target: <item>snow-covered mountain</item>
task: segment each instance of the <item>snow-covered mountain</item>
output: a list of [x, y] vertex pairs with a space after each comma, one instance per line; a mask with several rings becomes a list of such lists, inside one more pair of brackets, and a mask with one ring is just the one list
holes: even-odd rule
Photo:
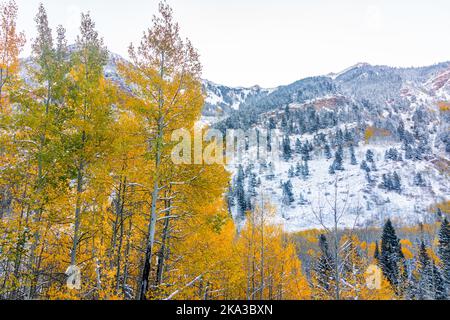
[[[277, 207], [277, 220], [289, 230], [298, 230], [332, 224], [333, 204], [335, 200], [342, 215], [339, 221], [339, 227], [379, 225], [387, 216], [404, 224], [429, 221], [435, 218], [434, 204], [450, 201], [449, 158], [450, 152], [449, 109], [446, 103], [450, 100], [450, 63], [442, 63], [433, 66], [420, 68], [397, 68], [359, 64], [340, 73], [300, 80], [290, 85], [280, 87], [264, 95], [254, 97], [251, 103], [242, 106], [216, 125], [220, 129], [278, 128], [287, 142], [280, 146], [280, 160], [274, 163], [256, 162], [248, 156], [257, 151], [250, 149], [242, 162], [229, 164], [229, 168], [234, 174], [233, 189], [230, 193], [233, 214], [238, 220], [242, 212], [239, 202], [243, 201], [240, 189], [244, 190], [244, 207], [251, 208], [262, 193]], [[341, 170], [329, 169], [335, 165], [336, 152], [343, 158]], [[240, 164], [243, 173], [242, 188], [237, 180]], [[290, 149], [287, 155], [283, 158], [284, 149]]]
[[[282, 134], [280, 145], [280, 160], [272, 163], [254, 160], [248, 155], [258, 153], [255, 149], [249, 148], [241, 161], [227, 164], [233, 175], [232, 187], [228, 195], [232, 213], [237, 220], [242, 219], [242, 210], [252, 208], [262, 195], [273, 203], [277, 211], [276, 220], [292, 231], [320, 227], [332, 223], [333, 202], [343, 214], [339, 222], [340, 227], [377, 225], [388, 216], [400, 223], [411, 224], [436, 218], [432, 206], [450, 200], [450, 127], [450, 61], [427, 67], [415, 68], [396, 68], [360, 63], [339, 73], [303, 79], [288, 85], [266, 90], [257, 86], [249, 88], [234, 88], [203, 80], [206, 98], [202, 121], [220, 129], [254, 129], [277, 128]], [[105, 68], [105, 77], [124, 85], [117, 71], [117, 64], [124, 59], [116, 54], [110, 54], [109, 62]], [[23, 66], [30, 64], [31, 59], [24, 59]], [[21, 76], [28, 78], [25, 66]], [[338, 157], [342, 158], [342, 164], [335, 165]]]
[[232, 111], [239, 111], [241, 107], [252, 104], [256, 99], [260, 99], [266, 96], [276, 89], [263, 89], [259, 86], [255, 86], [248, 88], [239, 87], [235, 88], [230, 87], [217, 84], [207, 80], [203, 80], [203, 86], [206, 94], [205, 105], [203, 112], [204, 116], [209, 118], [214, 121], [227, 118]]

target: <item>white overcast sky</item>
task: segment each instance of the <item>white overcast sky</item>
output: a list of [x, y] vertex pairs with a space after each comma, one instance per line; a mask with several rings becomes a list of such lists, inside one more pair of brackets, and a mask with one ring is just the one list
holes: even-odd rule
[[[249, 86], [257, 84], [267, 88], [289, 83], [308, 76], [325, 74], [340, 71], [359, 62], [397, 66], [422, 66], [450, 60], [450, 0], [201, 0], [169, 0], [184, 37], [189, 37], [200, 53], [204, 69], [203, 77], [218, 83], [234, 86]], [[90, 11], [105, 42], [110, 50], [127, 57], [127, 48], [130, 42], [137, 42], [145, 29], [150, 26], [152, 16], [157, 10], [157, 0], [16, 0], [19, 6], [19, 29], [24, 30], [28, 39], [34, 38], [35, 30], [33, 18], [36, 13], [39, 2], [43, 2], [47, 9], [51, 26], [62, 24], [67, 28], [69, 41], [73, 41], [78, 31], [80, 12]], [[29, 47], [24, 54], [29, 54]]]

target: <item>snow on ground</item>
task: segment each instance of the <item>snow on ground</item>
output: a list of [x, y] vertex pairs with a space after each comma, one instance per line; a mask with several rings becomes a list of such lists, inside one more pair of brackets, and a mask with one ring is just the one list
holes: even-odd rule
[[[401, 144], [362, 144], [354, 150], [359, 165], [351, 165], [348, 149], [344, 148], [344, 171], [337, 173], [338, 180], [337, 205], [339, 212], [346, 206], [338, 225], [341, 228], [364, 227], [374, 225], [378, 226], [388, 217], [406, 225], [426, 221], [430, 215], [429, 208], [436, 203], [450, 200], [450, 184], [448, 177], [444, 177], [434, 166], [431, 162], [404, 160], [399, 162], [391, 161], [385, 161], [384, 156], [387, 148], [394, 147], [401, 151]], [[277, 214], [274, 222], [282, 224], [287, 232], [292, 232], [314, 228], [332, 227], [333, 223], [333, 214], [336, 176], [329, 174], [328, 170], [334, 159], [327, 160], [320, 152], [316, 151], [312, 155], [312, 159], [309, 163], [310, 175], [306, 180], [301, 177], [288, 178], [288, 172], [290, 167], [302, 162], [300, 155], [295, 154], [293, 159], [286, 161], [280, 158], [274, 165], [275, 178], [271, 180], [266, 179], [267, 169], [261, 169], [260, 164], [249, 157], [255, 150], [250, 149], [241, 162], [245, 170], [248, 165], [254, 164], [254, 171], [261, 180], [261, 186], [257, 189], [258, 193], [269, 199], [276, 208]], [[392, 173], [394, 170], [400, 175], [403, 189], [401, 193], [387, 191], [378, 187], [384, 173]], [[367, 149], [374, 151], [377, 171], [370, 173], [377, 183], [370, 186], [366, 179], [366, 174], [360, 167], [361, 161], [365, 159]], [[295, 200], [290, 206], [283, 205], [281, 184], [289, 179], [292, 183]], [[427, 187], [418, 187], [413, 184], [414, 177], [417, 172], [421, 172], [427, 183]], [[306, 139], [312, 141], [312, 136], [291, 136], [291, 143], [298, 137], [302, 142]], [[228, 164], [228, 170], [236, 174], [239, 163]], [[324, 223], [320, 223], [318, 218], [319, 212], [323, 213]], [[233, 211], [236, 216], [236, 206]]]

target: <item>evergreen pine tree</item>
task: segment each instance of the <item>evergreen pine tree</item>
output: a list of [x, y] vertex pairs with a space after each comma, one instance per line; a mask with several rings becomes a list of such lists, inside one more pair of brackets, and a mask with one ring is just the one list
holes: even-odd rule
[[366, 153], [366, 161], [370, 163], [373, 163], [374, 161], [374, 154], [372, 150], [370, 149], [368, 149]]
[[320, 255], [316, 263], [315, 268], [315, 272], [317, 280], [317, 284], [320, 290], [324, 291], [324, 293], [329, 295], [329, 296], [333, 295], [333, 291], [334, 289], [333, 285], [334, 275], [334, 262], [332, 256], [329, 251], [329, 247], [328, 242], [324, 234], [319, 235], [319, 243]]
[[353, 137], [351, 131], [348, 130], [348, 128], [345, 128], [345, 131], [344, 136], [345, 140], [347, 143], [351, 143], [353, 141]]
[[336, 152], [335, 156], [335, 160], [333, 164], [333, 169], [338, 171], [342, 171], [344, 170], [343, 163], [343, 150], [342, 146], [339, 146], [337, 151]]
[[433, 270], [433, 266], [432, 264], [425, 245], [423, 241], [421, 241], [419, 252], [418, 261], [418, 278], [416, 292], [417, 290], [417, 298], [420, 300], [430, 300], [434, 299], [435, 295]]
[[235, 192], [237, 205], [238, 215], [241, 219], [245, 217], [245, 213], [247, 206], [247, 201], [244, 189], [244, 171], [242, 165], [239, 165], [238, 172], [236, 180]]
[[355, 150], [353, 144], [352, 146], [351, 144], [350, 149], [351, 165], [356, 165], [358, 164], [355, 154]]
[[306, 141], [302, 146], [302, 159], [303, 161], [307, 161], [311, 160], [310, 153], [313, 150], [312, 145], [308, 142], [310, 141]]
[[367, 172], [366, 173], [366, 179], [369, 185], [373, 185], [375, 181], [372, 177], [370, 173], [370, 171], [369, 171]]
[[380, 260], [380, 255], [378, 241], [375, 242], [374, 258], [377, 262], [378, 264]]
[[268, 125], [269, 129], [272, 130], [276, 129], [276, 124], [274, 118], [269, 118]]
[[289, 104], [288, 103], [285, 107], [284, 113], [286, 117], [286, 119], [290, 119], [291, 117]]
[[300, 139], [297, 138], [295, 144], [295, 151], [297, 154], [301, 154], [302, 150], [302, 144], [300, 140]]
[[393, 175], [392, 176], [392, 189], [397, 192], [400, 193], [402, 189], [400, 176], [394, 171]]
[[433, 278], [434, 298], [436, 300], [444, 300], [448, 299], [448, 291], [446, 287], [445, 281], [442, 276], [441, 272], [437, 267], [434, 262], [432, 262], [433, 274]]
[[234, 191], [230, 185], [226, 194], [226, 198], [227, 202], [229, 208], [231, 208], [235, 206], [235, 196]]
[[282, 117], [281, 126], [281, 130], [284, 130], [282, 131], [287, 133], [288, 127], [288, 122], [286, 116], [284, 116]]
[[257, 194], [256, 189], [257, 185], [257, 181], [256, 176], [253, 172], [249, 174], [248, 190], [247, 195], [251, 197], [255, 197]]
[[342, 146], [344, 139], [343, 133], [341, 129], [339, 129], [336, 131], [335, 140], [335, 144], [339, 146]]
[[400, 267], [402, 255], [401, 251], [401, 247], [399, 239], [396, 234], [395, 230], [390, 219], [388, 219], [384, 226], [382, 234], [381, 243], [381, 247], [380, 264], [384, 275], [388, 280], [394, 289], [397, 293], [399, 292], [400, 278]]
[[283, 139], [282, 146], [283, 158], [286, 162], [287, 161], [292, 158], [292, 152], [290, 144], [290, 138], [286, 135]]
[[399, 125], [397, 129], [397, 133], [399, 137], [400, 141], [403, 141], [405, 137], [405, 129], [403, 120], [400, 120]]
[[302, 175], [303, 179], [307, 179], [310, 174], [309, 169], [308, 161], [305, 161], [303, 166], [302, 167]]
[[367, 163], [366, 160], [363, 160], [361, 163], [360, 168], [365, 171], [368, 172], [372, 171], [369, 169], [371, 168], [369, 168]]
[[450, 293], [450, 227], [447, 218], [445, 218], [442, 223], [440, 228], [439, 235], [438, 254], [441, 261], [442, 267], [442, 274], [447, 292]]
[[414, 180], [414, 185], [420, 187], [426, 187], [426, 183], [424, 179], [423, 178], [422, 174], [419, 172], [415, 175]]
[[295, 175], [296, 176], [298, 177], [301, 176], [302, 172], [303, 169], [301, 164], [299, 162], [296, 164]]
[[413, 148], [410, 143], [405, 142], [404, 145], [405, 155], [405, 159], [409, 160], [414, 159], [414, 157], [415, 153]]
[[252, 211], [254, 209], [253, 206], [253, 198], [248, 194], [246, 194], [245, 201], [245, 210], [248, 211]]
[[329, 171], [329, 174], [334, 175], [335, 174], [334, 163], [330, 165], [329, 169], [328, 173]]
[[282, 184], [283, 195], [282, 198], [282, 202], [285, 206], [289, 206], [291, 204], [295, 201], [293, 193], [293, 188], [292, 184], [290, 180], [286, 181], [288, 182]]
[[324, 154], [327, 160], [328, 158], [328, 160], [331, 159], [333, 157], [332, 154], [331, 149], [329, 145], [330, 144], [326, 144], [324, 150]]
[[288, 177], [291, 178], [295, 177], [295, 170], [293, 166], [291, 166], [288, 171]]

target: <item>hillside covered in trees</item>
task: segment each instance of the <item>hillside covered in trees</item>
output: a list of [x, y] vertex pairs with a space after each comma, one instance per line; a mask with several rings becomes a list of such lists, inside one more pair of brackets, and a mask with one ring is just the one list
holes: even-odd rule
[[[428, 213], [433, 219], [407, 225], [385, 218], [377, 225], [341, 226], [338, 222], [346, 212], [337, 206], [338, 180], [336, 172], [342, 171], [344, 147], [349, 150], [351, 165], [361, 168], [369, 182], [376, 169], [370, 149], [362, 162], [356, 159], [353, 142], [374, 136], [370, 131], [338, 130], [331, 134], [333, 144], [329, 146], [322, 135], [316, 135], [313, 143], [302, 141], [293, 146], [292, 136], [317, 133], [318, 129], [335, 128], [334, 114], [310, 115], [310, 108], [293, 112], [286, 106], [281, 117], [267, 117], [268, 126], [284, 128], [281, 152], [286, 162], [296, 154], [303, 160], [288, 170], [291, 178], [309, 176], [308, 163], [314, 147], [322, 148], [331, 165], [325, 168], [334, 179], [335, 202], [315, 212], [319, 227], [287, 232], [285, 225], [277, 223], [278, 211], [272, 199], [256, 192], [263, 182], [250, 168], [234, 163], [235, 172], [223, 164], [176, 164], [172, 161], [173, 133], [182, 128], [192, 134], [204, 114], [214, 115], [216, 106], [207, 101], [199, 54], [189, 40], [182, 39], [171, 8], [163, 1], [139, 44], [129, 46], [130, 61], [112, 57], [88, 12], [82, 15], [76, 44], [67, 44], [64, 26], [51, 31], [44, 5], [39, 7], [35, 18], [37, 37], [32, 40], [32, 56], [24, 62], [19, 56], [27, 40], [17, 24], [18, 7], [13, 0], [1, 4], [0, 17], [0, 299], [19, 300], [44, 299], [115, 300], [170, 300], [181, 299], [204, 300], [404, 300], [441, 300], [450, 298], [450, 227], [448, 223], [448, 203], [439, 204]], [[254, 125], [253, 113], [229, 107], [230, 115], [215, 124], [218, 129]], [[393, 172], [382, 176], [381, 188], [393, 192], [401, 190], [400, 178]], [[285, 180], [281, 186], [283, 202], [288, 206], [295, 201], [292, 182]], [[257, 108], [256, 93], [270, 98], [270, 91], [255, 88], [240, 100], [253, 101], [252, 108]], [[407, 147], [422, 138], [403, 131], [399, 141]], [[411, 157], [427, 157], [426, 142], [411, 149]], [[398, 151], [394, 148], [385, 154], [386, 161], [400, 161]], [[111, 59], [119, 78], [107, 76]], [[315, 89], [334, 90], [326, 81]], [[418, 185], [426, 183], [418, 173], [413, 180]], [[272, 112], [272, 105], [267, 102], [262, 109]], [[268, 180], [275, 179], [273, 171]]]

